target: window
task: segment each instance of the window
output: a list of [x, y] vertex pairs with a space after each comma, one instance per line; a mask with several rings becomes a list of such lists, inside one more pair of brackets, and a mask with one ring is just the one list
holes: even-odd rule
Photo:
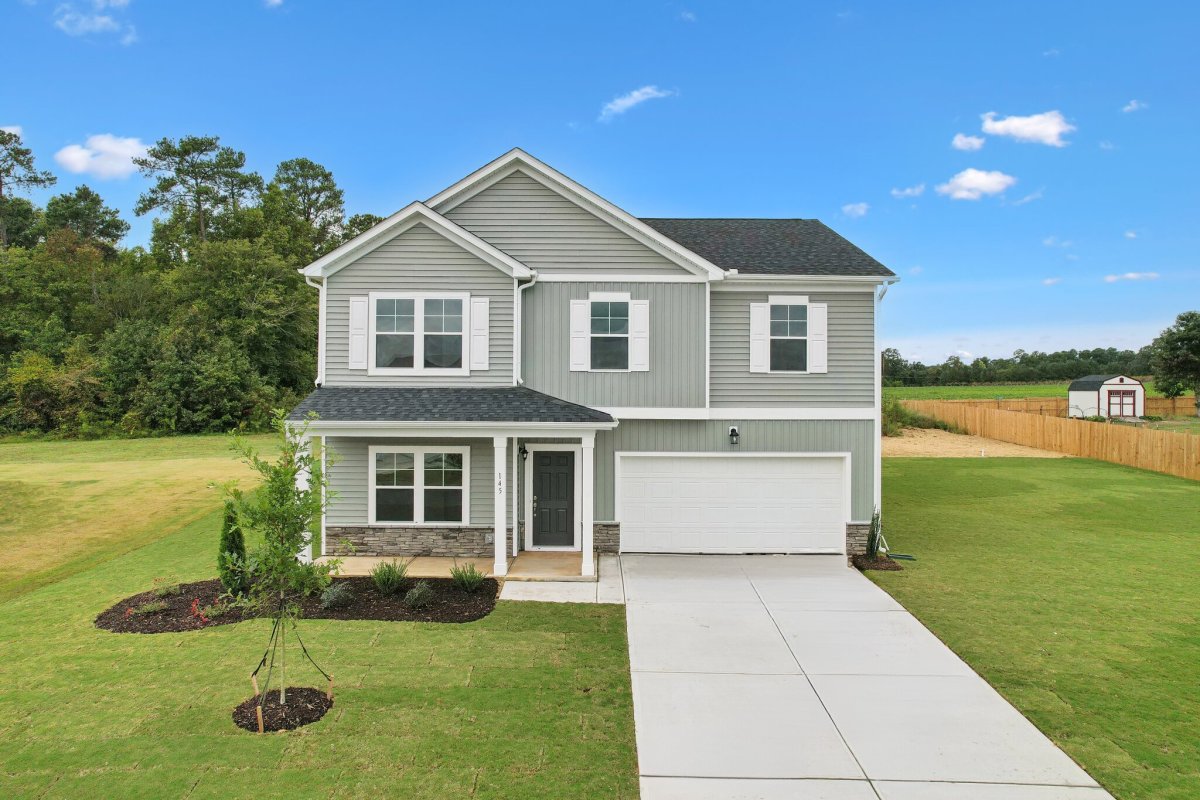
[[370, 447], [370, 481], [371, 487], [369, 522], [373, 524], [463, 524], [467, 523], [468, 449], [449, 447]]
[[398, 370], [424, 371], [429, 370], [465, 371], [464, 312], [466, 296], [373, 295], [372, 331], [373, 354], [373, 369], [384, 374]]
[[771, 372], [804, 372], [808, 370], [808, 305], [794, 305], [770, 304], [769, 352]]
[[627, 370], [629, 366], [629, 301], [591, 301], [590, 306], [591, 311], [590, 338], [590, 365], [592, 370]]

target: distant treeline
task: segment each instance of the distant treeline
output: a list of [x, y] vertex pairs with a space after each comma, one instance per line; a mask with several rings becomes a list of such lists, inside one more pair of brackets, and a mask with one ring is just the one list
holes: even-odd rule
[[1050, 353], [1017, 351], [1009, 358], [994, 358], [980, 357], [967, 362], [954, 355], [941, 364], [927, 365], [917, 361], [908, 361], [893, 347], [882, 352], [884, 384], [890, 386], [920, 386], [1021, 383], [1066, 381], [1092, 374], [1122, 374], [1134, 376], [1146, 376], [1152, 373], [1151, 346], [1146, 346], [1137, 351], [1100, 348], [1089, 350], [1067, 350]]

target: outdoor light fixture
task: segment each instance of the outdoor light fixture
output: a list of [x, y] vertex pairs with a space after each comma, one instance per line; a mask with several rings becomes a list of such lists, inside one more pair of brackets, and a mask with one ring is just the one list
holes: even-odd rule
[[735, 426], [731, 426], [729, 429], [729, 436], [730, 444], [735, 446], [738, 445], [740, 436], [739, 429]]
[[529, 453], [525, 445], [521, 445], [518, 451], [522, 460], [523, 461], [527, 460]]

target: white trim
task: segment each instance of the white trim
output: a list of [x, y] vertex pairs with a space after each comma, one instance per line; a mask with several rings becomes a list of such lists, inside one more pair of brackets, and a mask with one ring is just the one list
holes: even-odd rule
[[841, 292], [873, 292], [885, 279], [857, 279], [852, 276], [842, 276], [819, 279], [815, 276], [796, 276], [793, 281], [782, 280], [780, 276], [762, 276], [770, 279], [761, 281], [751, 281], [729, 278], [713, 285], [714, 291], [727, 292], [763, 292], [796, 293], [803, 291], [814, 293]]
[[[389, 445], [368, 445], [368, 525], [379, 527], [465, 527], [470, 525], [471, 513], [471, 498], [470, 447], [459, 445], [419, 445], [389, 444]], [[463, 456], [463, 483], [461, 487], [462, 497], [463, 517], [461, 521], [424, 521], [424, 483], [423, 456], [429, 453], [457, 453]], [[412, 453], [414, 458], [414, 480], [412, 488], [414, 495], [414, 521], [377, 521], [376, 516], [376, 502], [375, 497], [376, 483], [376, 453]]]
[[427, 205], [445, 213], [494, 183], [518, 170], [586, 210], [603, 219], [631, 237], [690, 272], [718, 281], [724, 279], [724, 270], [655, 230], [650, 226], [518, 148], [514, 148], [426, 201]]
[[322, 482], [321, 493], [322, 507], [320, 527], [321, 553], [322, 557], [328, 553], [326, 545], [327, 515], [329, 499], [327, 495], [328, 479], [329, 481], [327, 453], [328, 448], [327, 437], [320, 437]]
[[595, 576], [594, 531], [594, 436], [584, 435], [581, 439], [579, 478], [582, 484], [581, 491], [580, 521], [581, 575], [587, 577]]
[[712, 340], [711, 331], [711, 322], [712, 318], [711, 311], [711, 284], [706, 284], [705, 289], [705, 408], [711, 407], [711, 344]]
[[534, 546], [533, 541], [534, 518], [533, 511], [533, 474], [534, 460], [530, 458], [525, 460], [525, 490], [524, 494], [525, 516], [525, 551], [579, 551], [581, 547], [581, 525], [583, 480], [582, 471], [582, 444], [564, 444], [528, 443], [524, 446], [530, 454], [537, 452], [570, 452], [574, 453], [573, 476], [573, 501], [574, 517], [573, 542], [571, 546]]
[[414, 431], [424, 434], [433, 431], [439, 436], [451, 438], [484, 438], [498, 435], [535, 437], [561, 435], [578, 436], [588, 432], [614, 429], [618, 425], [617, 421], [601, 423], [505, 423], [483, 422], [440, 421], [323, 421], [317, 418], [307, 425], [312, 434], [327, 434], [337, 436], [383, 437], [412, 435]]
[[588, 293], [588, 300], [591, 302], [631, 302], [631, 296], [629, 292], [597, 291], [593, 291]]
[[532, 273], [527, 266], [420, 202], [413, 202], [381, 222], [300, 270], [306, 276], [329, 276], [419, 223], [424, 223], [454, 243], [508, 275], [514, 277], [529, 277]]
[[540, 282], [553, 283], [710, 283], [704, 276], [686, 275], [681, 276], [632, 273], [628, 274], [616, 273], [592, 272], [594, 273], [561, 273], [545, 274], [540, 277]]
[[[368, 330], [367, 375], [372, 376], [408, 376], [431, 377], [469, 375], [471, 354], [471, 325], [472, 321], [471, 294], [463, 292], [420, 291], [416, 292], [377, 291], [368, 293]], [[379, 333], [376, 329], [376, 310], [377, 300], [412, 300], [414, 304], [414, 331], [410, 334], [414, 337], [413, 368], [388, 368], [376, 366], [376, 338]], [[424, 366], [424, 353], [425, 323], [424, 304], [425, 300], [459, 300], [462, 304], [462, 330], [457, 332], [462, 342], [460, 359], [462, 366], [458, 368], [429, 368]], [[447, 333], [433, 332], [433, 336]], [[382, 335], [392, 335], [388, 331]]]
[[873, 512], [877, 510], [882, 514], [882, 418], [881, 409], [882, 387], [882, 360], [879, 345], [879, 312], [881, 301], [888, 288], [886, 283], [880, 290], [874, 293], [872, 328], [874, 335], [874, 383], [875, 401], [873, 411], [874, 432], [873, 443], [874, 450], [872, 470], [872, 484]]
[[507, 511], [506, 494], [508, 490], [506, 455], [508, 444], [508, 437], [498, 436], [493, 438], [493, 461], [495, 481], [495, 493], [493, 497], [493, 535], [494, 555], [493, 574], [502, 578], [507, 572], [507, 534], [506, 517]]
[[768, 305], [809, 305], [809, 296], [805, 295], [777, 295], [773, 294], [768, 296]]
[[873, 285], [898, 282], [899, 278], [892, 276], [823, 275], [781, 274], [741, 274], [735, 271], [728, 271], [726, 279], [728, 290], [744, 290], [744, 286], [738, 284], [762, 284], [777, 283], [782, 287], [779, 291], [794, 291], [798, 283], [810, 282], [822, 284], [831, 283], [840, 283], [853, 284], [861, 288], [864, 283]]
[[512, 521], [512, 546], [511, 551], [514, 558], [519, 555], [519, 539], [520, 535], [519, 528], [519, 505], [520, 485], [519, 472], [520, 456], [519, 451], [520, 447], [518, 438], [514, 436], [511, 440], [512, 449], [511, 464], [511, 482], [510, 493], [512, 497], [511, 507]]
[[617, 419], [707, 420], [822, 420], [837, 421], [874, 419], [875, 409], [871, 407], [733, 407], [713, 406], [708, 408], [690, 407], [593, 407], [599, 411], [606, 413]]
[[[632, 338], [631, 334], [632, 314], [632, 302], [630, 293], [626, 292], [597, 291], [588, 293], [587, 302], [587, 347], [588, 365], [587, 372], [598, 373], [625, 373], [632, 372]], [[627, 346], [626, 368], [608, 368], [604, 369], [594, 368], [591, 363], [592, 340], [598, 336], [608, 338], [626, 338]], [[600, 302], [622, 302], [627, 304], [626, 331], [623, 335], [618, 333], [597, 334], [592, 331], [592, 325], [593, 317], [592, 304]], [[577, 338], [578, 334], [573, 329], [571, 333], [572, 338]]]
[[[614, 516], [618, 525], [620, 521], [621, 500], [620, 491], [622, 472], [622, 458], [653, 457], [676, 457], [685, 458], [718, 457], [741, 458], [745, 457], [766, 458], [839, 458], [843, 460], [843, 510], [844, 522], [849, 524], [852, 514], [852, 453], [845, 451], [815, 452], [807, 451], [800, 452], [778, 451], [666, 451], [614, 451]], [[842, 549], [835, 552], [845, 552], [844, 543]]]

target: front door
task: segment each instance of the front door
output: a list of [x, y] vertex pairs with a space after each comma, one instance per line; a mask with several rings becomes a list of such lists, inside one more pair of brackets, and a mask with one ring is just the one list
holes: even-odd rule
[[532, 543], [534, 547], [570, 547], [574, 545], [574, 452], [549, 451], [539, 452], [532, 453], [534, 459], [533, 474], [533, 518]]

